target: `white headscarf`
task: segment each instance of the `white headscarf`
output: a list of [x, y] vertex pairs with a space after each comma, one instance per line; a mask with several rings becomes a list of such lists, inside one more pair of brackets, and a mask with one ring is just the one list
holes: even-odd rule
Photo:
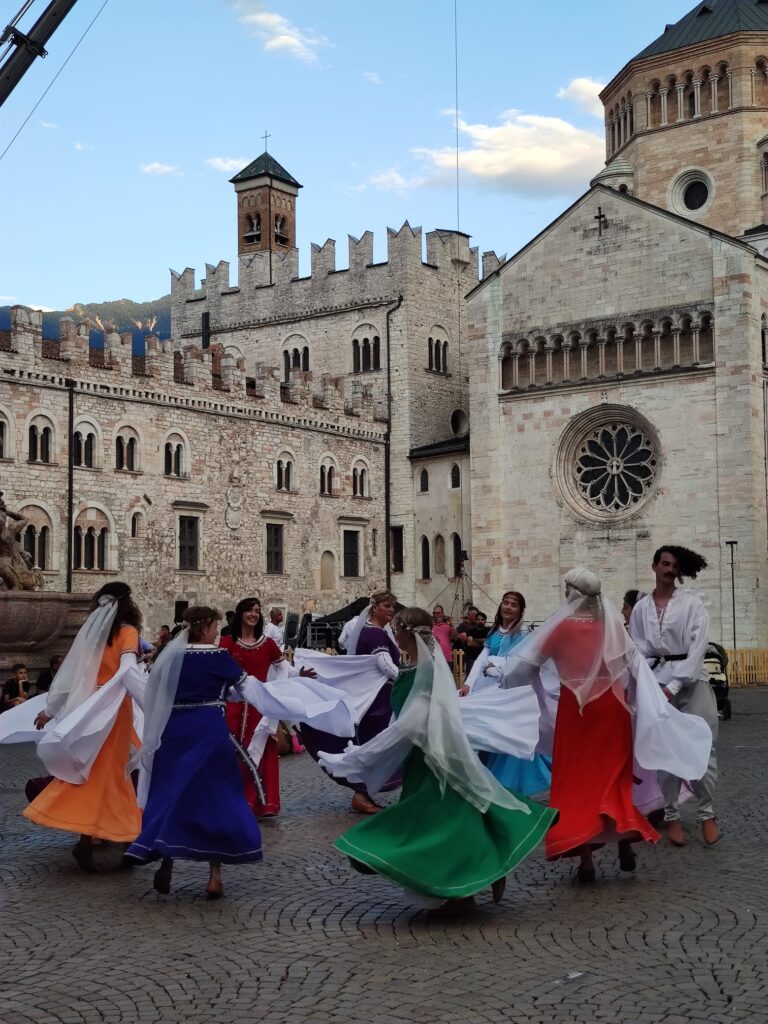
[[129, 770], [139, 769], [140, 773], [137, 794], [137, 801], [141, 809], [145, 807], [150, 785], [154, 755], [160, 746], [162, 735], [169, 719], [175, 699], [189, 635], [188, 625], [162, 650], [149, 672], [144, 705], [144, 724], [141, 747], [130, 763]]
[[79, 631], [52, 682], [46, 702], [46, 714], [50, 717], [64, 717], [87, 700], [97, 690], [97, 676], [109, 635], [117, 613], [118, 604], [114, 596], [104, 595], [99, 600], [97, 607], [92, 611]]
[[[602, 596], [600, 578], [588, 568], [576, 567], [564, 576], [567, 589], [565, 603], [511, 652], [504, 667], [502, 686], [512, 686], [531, 681], [531, 670], [539, 668], [549, 661], [554, 662], [561, 685], [575, 694], [580, 708], [603, 695], [608, 689], [613, 689], [619, 699], [624, 700], [623, 678], [632, 656], [634, 646], [627, 632], [622, 615]], [[596, 623], [579, 638], [581, 658], [556, 657], [566, 640], [559, 640], [558, 634], [563, 634], [563, 624], [570, 619]], [[578, 674], [570, 674], [572, 661], [580, 661]], [[568, 642], [573, 645], [573, 637]]]

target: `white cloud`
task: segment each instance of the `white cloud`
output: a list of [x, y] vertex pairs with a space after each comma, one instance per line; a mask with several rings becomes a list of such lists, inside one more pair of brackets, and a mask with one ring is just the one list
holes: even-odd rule
[[372, 71], [363, 71], [362, 76], [365, 80], [374, 85], [383, 85], [383, 80], [380, 75], [376, 72]]
[[[587, 187], [589, 181], [604, 163], [604, 142], [600, 134], [578, 128], [563, 119], [508, 110], [502, 114], [498, 125], [470, 124], [459, 118], [460, 132], [469, 139], [469, 148], [459, 149], [459, 165], [465, 180], [494, 190], [524, 196], [560, 196]], [[453, 147], [447, 146], [442, 148], [418, 148], [412, 152], [429, 166], [430, 172], [426, 178], [411, 180], [432, 187], [450, 186], [455, 179], [456, 153]]]
[[183, 171], [178, 166], [166, 164], [159, 162], [152, 162], [140, 165], [140, 171], [144, 174], [160, 176], [179, 176], [183, 175]]
[[13, 304], [15, 301], [15, 297], [10, 295], [0, 295], [0, 303], [4, 304]]
[[58, 130], [58, 125], [54, 123], [43, 120], [40, 120], [39, 123], [40, 127], [47, 129]]
[[245, 158], [219, 157], [207, 158], [206, 163], [214, 169], [223, 173], [232, 173], [240, 170], [247, 166], [250, 160]]
[[329, 44], [329, 39], [311, 30], [304, 30], [293, 24], [283, 15], [265, 9], [264, 5], [256, 0], [229, 0], [239, 13], [239, 20], [250, 29], [253, 35], [260, 40], [265, 51], [282, 53], [308, 63], [318, 63], [318, 50]]
[[92, 150], [94, 146], [77, 141], [74, 144], [74, 149], [79, 152], [83, 152]]
[[50, 312], [54, 311], [54, 307], [51, 307], [33, 303], [29, 304], [29, 308], [39, 311], [44, 312]]
[[397, 167], [391, 167], [369, 177], [366, 182], [380, 191], [389, 191], [404, 196], [410, 193], [413, 189], [425, 184], [425, 179], [419, 176], [407, 177], [402, 174]]
[[600, 92], [604, 89], [605, 85], [592, 79], [582, 77], [573, 79], [567, 86], [559, 89], [557, 93], [557, 98], [566, 100], [581, 108], [602, 120], [604, 115], [604, 108], [598, 97]]

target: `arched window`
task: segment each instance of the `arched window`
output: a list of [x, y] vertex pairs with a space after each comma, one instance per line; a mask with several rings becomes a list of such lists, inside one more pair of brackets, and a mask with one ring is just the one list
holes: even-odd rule
[[309, 360], [309, 346], [304, 346], [302, 350], [301, 357], [301, 368], [303, 372], [308, 372], [310, 367]]
[[320, 467], [320, 495], [333, 496], [336, 476], [336, 469], [330, 457], [324, 458]]
[[81, 423], [73, 435], [72, 457], [74, 466], [83, 468], [96, 468], [96, 434], [94, 429], [89, 423]]
[[437, 534], [434, 540], [434, 571], [436, 576], [441, 576], [445, 575], [446, 561], [445, 541], [441, 534]]
[[357, 468], [353, 468], [352, 474], [353, 492], [353, 496], [358, 496], [358, 488], [359, 484], [358, 477], [358, 472]]
[[324, 551], [321, 556], [320, 575], [320, 589], [324, 591], [330, 591], [336, 589], [336, 561], [334, 553], [330, 551]]
[[362, 344], [362, 371], [370, 371], [372, 367], [371, 361], [372, 357], [370, 338], [364, 338]]
[[301, 351], [296, 347], [292, 350], [291, 359], [292, 368], [301, 369]]
[[514, 358], [512, 346], [508, 344], [502, 349], [502, 356], [500, 364], [500, 386], [501, 390], [510, 390], [514, 385]]
[[463, 552], [461, 539], [458, 534], [453, 533], [451, 540], [453, 577], [457, 578], [462, 574], [463, 558], [462, 559]]
[[434, 342], [432, 337], [428, 337], [428, 369], [430, 370], [434, 369]]
[[171, 477], [185, 477], [189, 475], [189, 456], [184, 439], [177, 433], [172, 433], [166, 440], [164, 447], [164, 475]]
[[275, 226], [274, 230], [275, 234], [275, 243], [282, 245], [289, 245], [287, 218], [284, 216], [279, 214], [275, 216]]
[[49, 421], [44, 416], [36, 416], [28, 429], [28, 461], [50, 464], [53, 460], [53, 431]]
[[374, 370], [378, 370], [381, 368], [380, 349], [380, 338], [374, 335], [372, 345], [372, 366]]
[[0, 459], [8, 459], [12, 458], [10, 425], [4, 414], [0, 411]]
[[434, 368], [436, 372], [442, 372], [443, 368], [442, 363], [442, 342], [438, 339], [436, 339], [434, 345]]
[[368, 471], [365, 465], [360, 462], [353, 464], [352, 473], [352, 492], [354, 497], [369, 497]]
[[88, 508], [78, 514], [73, 531], [73, 569], [90, 571], [99, 570], [103, 571], [109, 568], [109, 522], [105, 514], [98, 509]]
[[360, 344], [358, 339], [353, 339], [352, 347], [353, 357], [353, 372], [357, 373], [361, 372], [361, 359]]
[[275, 472], [275, 477], [276, 489], [289, 492], [292, 488], [293, 464], [291, 458], [286, 454], [282, 454], [276, 463]]
[[450, 477], [450, 486], [454, 489], [460, 488], [461, 484], [461, 471], [458, 464], [453, 464], [451, 468]]
[[442, 355], [442, 366], [443, 372], [447, 374], [449, 369], [448, 362], [448, 350], [449, 346], [447, 341], [443, 342]]
[[51, 569], [52, 553], [51, 548], [52, 528], [51, 521], [48, 515], [39, 505], [28, 505], [19, 510], [29, 522], [22, 534], [22, 545], [25, 552], [29, 555], [32, 567], [43, 570]]
[[284, 350], [283, 355], [284, 383], [288, 383], [290, 381], [291, 361], [291, 356], [289, 350]]
[[419, 476], [419, 489], [421, 493], [427, 493], [429, 490], [429, 475], [427, 469], [422, 469]]
[[368, 483], [367, 470], [361, 467], [359, 477], [359, 493], [361, 497], [368, 497]]
[[244, 242], [251, 244], [261, 241], [261, 218], [259, 213], [246, 215], [246, 231], [243, 237]]
[[428, 539], [426, 537], [422, 537], [421, 542], [421, 580], [427, 580], [431, 579], [430, 548]]
[[761, 162], [761, 189], [763, 194], [768, 193], [768, 153], [764, 153]]
[[78, 430], [73, 434], [72, 457], [73, 465], [78, 466], [82, 466], [83, 462], [83, 450], [82, 435]]
[[135, 437], [129, 437], [127, 441], [126, 450], [126, 468], [130, 471], [135, 471], [138, 467], [137, 453], [138, 449], [137, 441]]
[[115, 468], [118, 470], [124, 470], [126, 467], [126, 462], [125, 443], [123, 437], [118, 435], [115, 442]]
[[131, 517], [131, 525], [130, 534], [132, 539], [136, 539], [139, 538], [141, 530], [141, 517], [139, 513], [133, 513]]

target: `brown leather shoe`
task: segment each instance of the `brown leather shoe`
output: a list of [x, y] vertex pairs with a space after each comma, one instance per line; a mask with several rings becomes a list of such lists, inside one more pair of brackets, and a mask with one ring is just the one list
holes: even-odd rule
[[716, 844], [721, 839], [721, 833], [718, 826], [717, 819], [713, 818], [703, 820], [701, 823], [702, 836], [706, 844], [711, 846]]
[[678, 819], [666, 821], [666, 829], [667, 837], [674, 846], [681, 847], [685, 845], [687, 841], [681, 821]]
[[367, 794], [359, 792], [355, 792], [351, 804], [351, 808], [354, 812], [362, 814], [375, 814], [384, 809], [374, 802]]

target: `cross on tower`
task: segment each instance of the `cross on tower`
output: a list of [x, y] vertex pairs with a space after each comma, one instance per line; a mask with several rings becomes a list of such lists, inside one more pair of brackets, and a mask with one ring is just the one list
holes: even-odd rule
[[598, 233], [601, 238], [603, 231], [603, 227], [607, 228], [608, 224], [607, 216], [603, 213], [601, 205], [599, 206], [597, 215], [593, 218], [598, 222]]
[[265, 148], [265, 153], [268, 152], [268, 139], [272, 136], [265, 130], [264, 136], [263, 137]]

